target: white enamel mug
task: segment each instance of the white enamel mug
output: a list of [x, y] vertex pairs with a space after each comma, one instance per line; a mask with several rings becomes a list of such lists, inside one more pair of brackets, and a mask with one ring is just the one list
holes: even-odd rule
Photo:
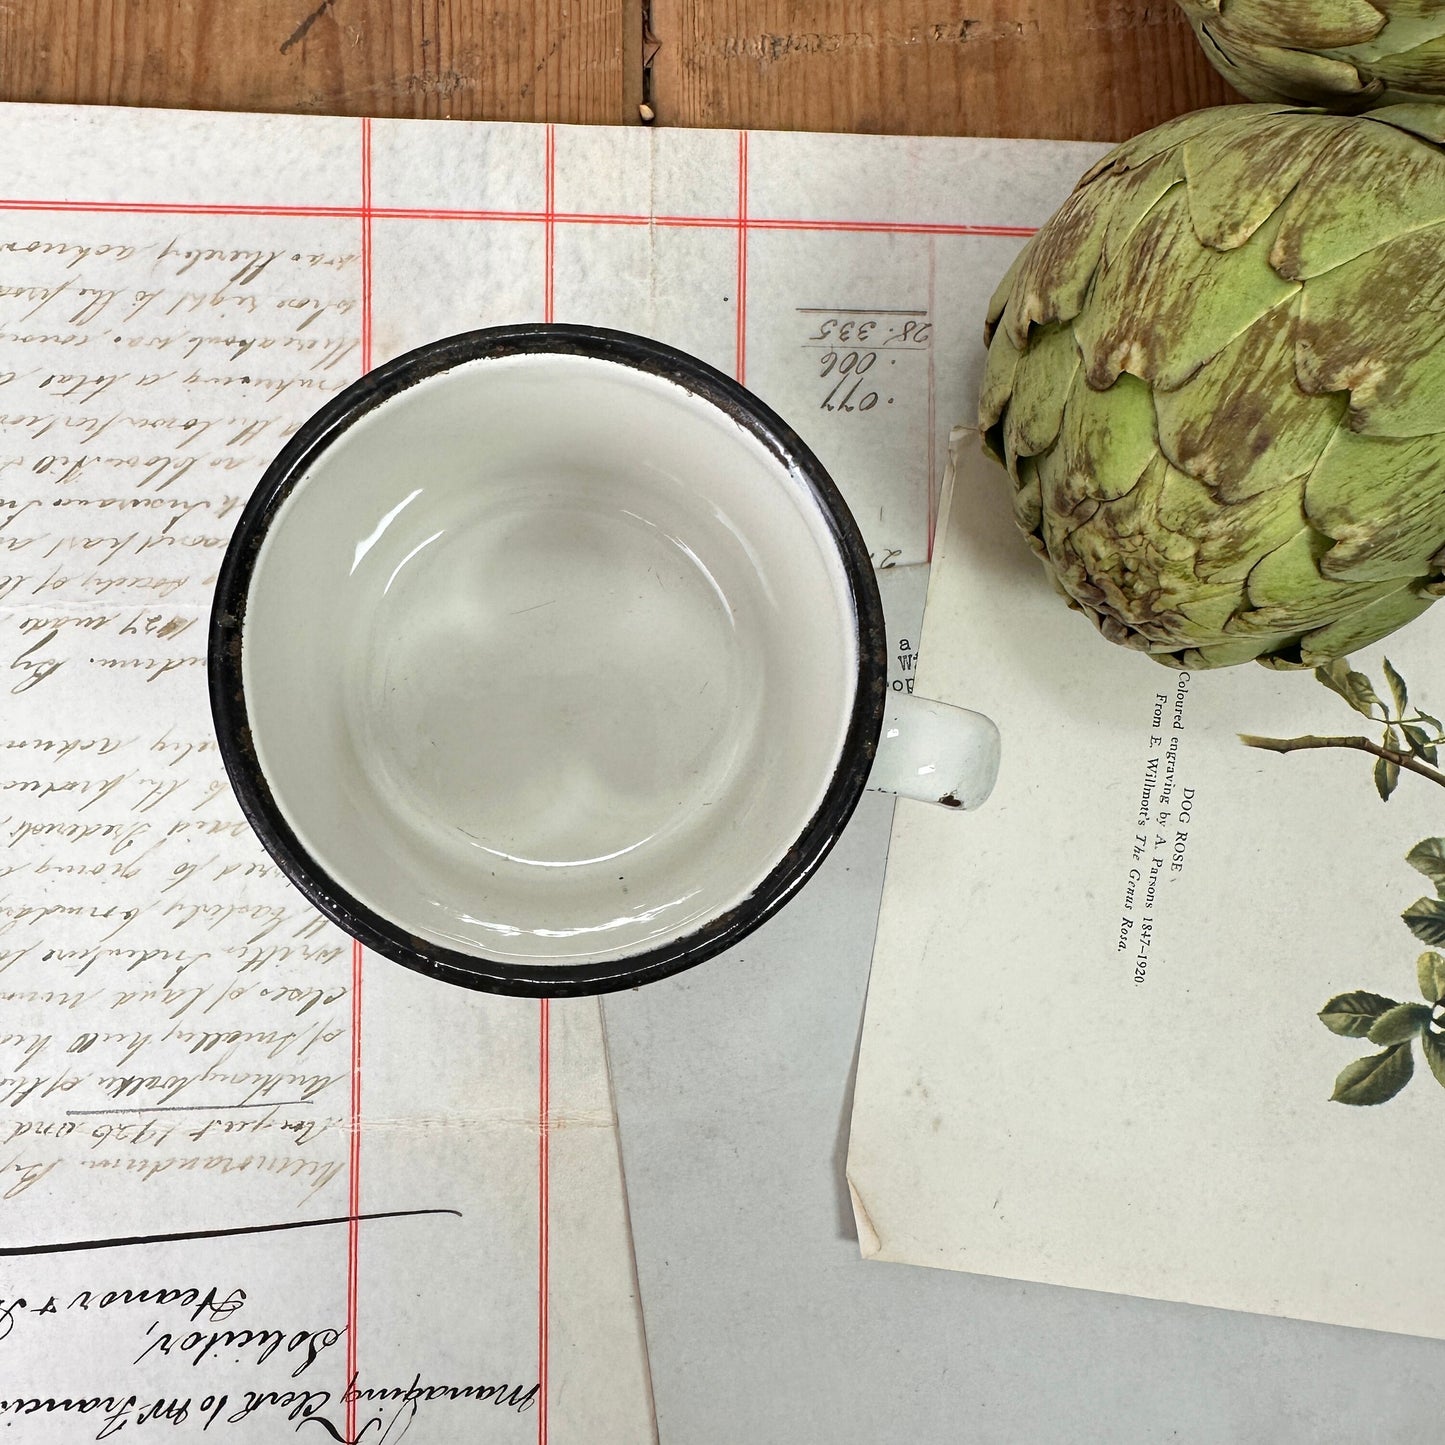
[[560, 325], [524, 325], [473, 332], [424, 346], [370, 373], [334, 399], [287, 443], [243, 511], [219, 576], [210, 631], [210, 696], [221, 752], [243, 812], [276, 862], [320, 911], [375, 952], [442, 980], [494, 992], [549, 996], [604, 992], [662, 978], [729, 948], [783, 905], [824, 859], [869, 784], [966, 809], [985, 800], [998, 769], [998, 731], [982, 715], [887, 692], [885, 631], [876, 582], [858, 528], [821, 464], [782, 420], [730, 378], [673, 348], [630, 334]]

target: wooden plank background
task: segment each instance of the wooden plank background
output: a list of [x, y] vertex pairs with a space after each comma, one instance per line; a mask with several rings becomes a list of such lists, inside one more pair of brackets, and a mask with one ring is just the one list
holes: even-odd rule
[[637, 124], [645, 84], [658, 124], [1108, 139], [1119, 139], [1187, 110], [1226, 101], [1231, 95], [1206, 62], [1171, 0], [626, 0], [12, 0], [0, 7], [0, 99], [391, 116]]
[[652, 71], [659, 116], [684, 124], [935, 134], [962, 134], [1119, 140], [1187, 110], [1225, 102], [1229, 91], [1205, 60], [1182, 14], [1170, 0], [892, 0], [871, 4], [850, 0], [652, 0], [653, 28], [662, 44]]

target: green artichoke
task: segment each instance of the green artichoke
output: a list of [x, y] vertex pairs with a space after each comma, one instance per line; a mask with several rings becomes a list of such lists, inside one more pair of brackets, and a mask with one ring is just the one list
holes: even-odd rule
[[1255, 100], [1318, 105], [1350, 111], [1381, 104], [1445, 97], [1445, 0], [1179, 0], [1212, 63], [1237, 90]]
[[1016, 518], [1059, 588], [1111, 639], [1187, 669], [1258, 660], [1271, 666], [1316, 666], [1375, 641], [1423, 612], [1445, 589], [1445, 106], [1412, 105], [1351, 117], [1265, 106], [1235, 106], [1188, 115], [1124, 144], [1096, 165], [1017, 259], [992, 300], [979, 422], [987, 445], [1014, 477]]

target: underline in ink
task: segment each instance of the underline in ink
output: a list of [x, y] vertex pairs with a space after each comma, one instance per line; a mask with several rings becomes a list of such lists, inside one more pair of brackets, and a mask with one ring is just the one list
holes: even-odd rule
[[70, 1116], [85, 1116], [153, 1112], [178, 1112], [183, 1111], [218, 1112], [250, 1108], [287, 1108], [312, 1104], [310, 1099], [281, 1101], [263, 1101], [215, 1105], [176, 1105], [136, 1106], [124, 1108], [70, 1109], [65, 1112]]
[[927, 355], [929, 348], [925, 342], [899, 342], [895, 343], [881, 342], [856, 341], [846, 342], [827, 341], [819, 343], [809, 342], [798, 343], [803, 349], [832, 350], [841, 350], [854, 349], [862, 352], [889, 350], [923, 356]]
[[908, 310], [881, 308], [798, 307], [797, 307], [795, 311], [803, 314], [903, 316], [912, 317], [925, 316], [929, 313], [925, 310]]
[[327, 1218], [270, 1224], [97, 1239], [14, 1247], [0, 1247], [0, 1258], [87, 1251], [162, 1243], [194, 1241], [306, 1229], [386, 1219], [447, 1215], [462, 1218], [461, 1211], [453, 1209], [436, 1208], [349, 1214]]

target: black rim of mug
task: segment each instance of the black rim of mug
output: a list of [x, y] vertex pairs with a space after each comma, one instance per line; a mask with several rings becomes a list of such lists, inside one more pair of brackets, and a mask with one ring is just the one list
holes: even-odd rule
[[[213, 721], [224, 766], [244, 816], [274, 861], [313, 906], [367, 949], [426, 976], [475, 990], [531, 997], [583, 996], [631, 988], [686, 970], [731, 948], [776, 912], [818, 868], [842, 832], [864, 791], [877, 747], [886, 701], [886, 634], [877, 583], [859, 527], [824, 466], [791, 427], [740, 383], [693, 356], [653, 339], [609, 329], [551, 323], [529, 323], [471, 331], [425, 344], [364, 375], [311, 417], [269, 465], [241, 515], [218, 573], [209, 630], [208, 680]], [[580, 356], [623, 364], [674, 381], [734, 419], [807, 483], [826, 521], [845, 570], [858, 630], [858, 684], [845, 741], [824, 799], [785, 856], [749, 897], [684, 937], [641, 953], [585, 964], [503, 961], [429, 942], [371, 909], [338, 884], [297, 838], [280, 811], [251, 740], [242, 669], [247, 598], [258, 553], [282, 504], [321, 453], [370, 410], [404, 390], [464, 363], [527, 353]]]

